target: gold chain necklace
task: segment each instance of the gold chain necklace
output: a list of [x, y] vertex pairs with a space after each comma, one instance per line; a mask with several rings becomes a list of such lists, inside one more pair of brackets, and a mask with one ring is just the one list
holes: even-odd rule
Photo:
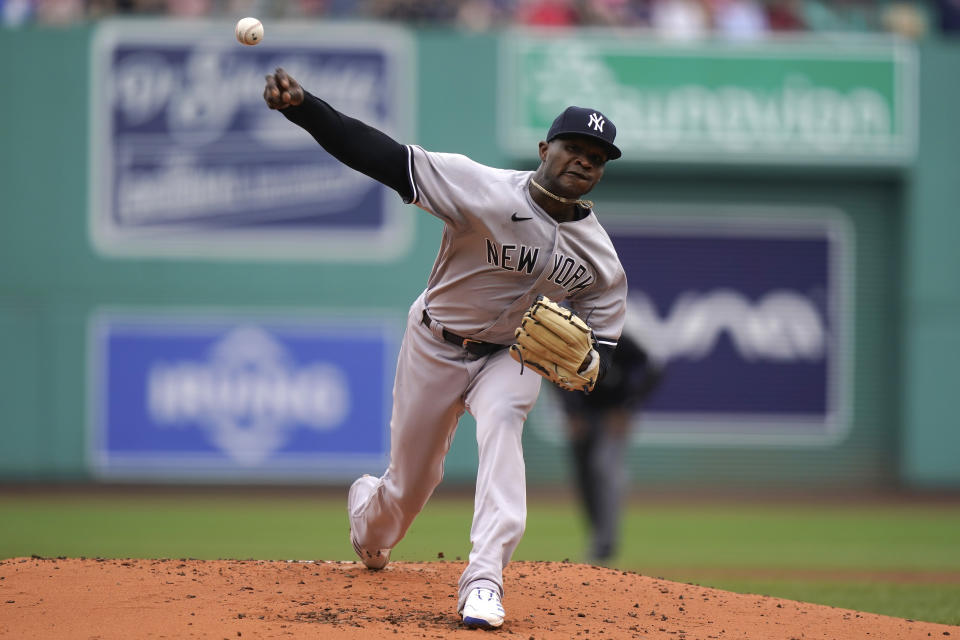
[[584, 199], [576, 199], [576, 200], [564, 198], [551, 193], [531, 178], [530, 182], [539, 190], [546, 195], [562, 203], [579, 205], [587, 209], [592, 209], [594, 205], [593, 201]]

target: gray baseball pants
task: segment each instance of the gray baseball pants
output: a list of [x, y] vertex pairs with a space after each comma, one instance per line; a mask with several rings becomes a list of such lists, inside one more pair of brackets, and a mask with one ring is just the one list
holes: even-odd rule
[[400, 541], [443, 477], [443, 461], [450, 448], [459, 419], [466, 410], [476, 419], [479, 456], [471, 537], [472, 548], [467, 567], [459, 580], [459, 611], [462, 607], [471, 588], [479, 586], [495, 589], [503, 596], [503, 571], [523, 535], [526, 517], [525, 469], [521, 441], [522, 427], [539, 394], [541, 378], [531, 370], [521, 374], [521, 368], [505, 348], [487, 356], [477, 357], [442, 339], [442, 326], [436, 321], [429, 328], [422, 323], [423, 294], [411, 306], [399, 355], [393, 394], [390, 463], [372, 496], [353, 518], [353, 535], [365, 549], [392, 548]]

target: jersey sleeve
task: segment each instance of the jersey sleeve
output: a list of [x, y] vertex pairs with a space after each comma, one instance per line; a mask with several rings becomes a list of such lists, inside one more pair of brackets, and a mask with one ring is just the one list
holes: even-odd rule
[[571, 307], [591, 328], [599, 346], [616, 347], [620, 338], [625, 320], [627, 287], [626, 276], [620, 263], [609, 265], [603, 276], [607, 286], [599, 288], [589, 288], [582, 294], [568, 300]]
[[411, 144], [409, 156], [410, 181], [413, 191], [412, 203], [442, 220], [450, 226], [456, 228], [469, 225], [471, 213], [482, 209], [489, 192], [488, 187], [501, 178], [497, 170], [478, 163], [463, 155], [428, 151]]

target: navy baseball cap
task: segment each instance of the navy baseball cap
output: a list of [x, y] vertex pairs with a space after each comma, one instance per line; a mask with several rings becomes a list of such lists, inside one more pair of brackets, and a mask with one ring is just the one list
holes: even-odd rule
[[613, 144], [616, 136], [616, 126], [600, 112], [596, 110], [575, 106], [569, 106], [554, 121], [548, 132], [546, 140], [548, 142], [559, 136], [566, 134], [574, 134], [592, 137], [601, 141], [607, 149], [608, 160], [620, 158], [622, 154], [619, 148]]

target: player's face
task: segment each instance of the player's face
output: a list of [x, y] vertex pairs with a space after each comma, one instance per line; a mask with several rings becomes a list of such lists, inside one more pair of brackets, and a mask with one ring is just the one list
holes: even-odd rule
[[540, 156], [542, 164], [540, 177], [549, 184], [547, 188], [567, 197], [579, 197], [589, 192], [603, 176], [607, 155], [605, 147], [588, 136], [572, 136], [556, 138], [548, 143], [540, 143]]

